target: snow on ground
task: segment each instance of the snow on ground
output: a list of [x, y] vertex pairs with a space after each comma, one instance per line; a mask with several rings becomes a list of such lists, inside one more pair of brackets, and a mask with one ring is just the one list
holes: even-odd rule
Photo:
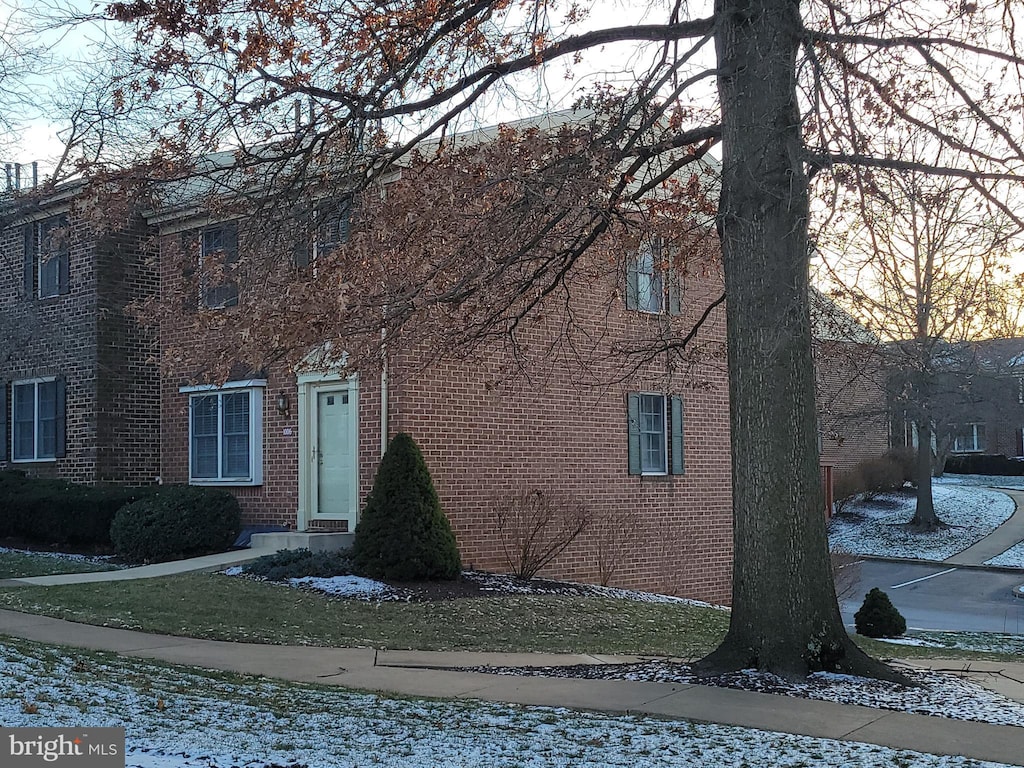
[[30, 550], [0, 547], [0, 553], [8, 553], [22, 555], [37, 556], [77, 562], [83, 562], [101, 564], [119, 567], [124, 567], [110, 562], [114, 556], [104, 555], [90, 555], [74, 554], [46, 551]]
[[879, 495], [875, 500], [852, 502], [829, 522], [829, 546], [855, 554], [924, 559], [942, 561], [962, 551], [986, 536], [1013, 514], [1015, 508], [1012, 499], [1000, 492], [972, 486], [947, 483], [933, 486], [933, 500], [938, 517], [953, 527], [931, 533], [911, 533], [902, 526], [912, 519], [916, 501], [913, 491], [904, 491]]
[[883, 642], [958, 650], [998, 653], [1024, 657], [1024, 635], [987, 632], [971, 632], [911, 629], [903, 638], [878, 639]]
[[[792, 683], [770, 673], [748, 670], [704, 680], [703, 684], [825, 701], [997, 724], [1024, 727], [1024, 703], [1014, 701], [969, 681], [947, 674], [932, 671], [901, 669], [919, 687], [909, 687], [889, 682], [828, 673], [815, 673], [804, 683]], [[693, 684], [700, 682], [688, 664], [661, 660], [629, 664], [581, 665], [562, 667], [478, 667], [471, 671], [486, 671], [496, 674], [512, 675]]]
[[1024, 540], [1013, 547], [999, 555], [984, 562], [990, 565], [1007, 567], [1024, 568]]
[[288, 583], [296, 587], [311, 589], [333, 595], [366, 599], [384, 599], [392, 594], [391, 588], [386, 584], [363, 577], [348, 575], [331, 577], [305, 577], [288, 579]]
[[692, 768], [751, 765], [814, 768], [838, 767], [993, 768], [997, 765], [956, 757], [940, 757], [875, 746], [731, 727], [538, 707], [519, 707], [466, 701], [402, 699], [252, 678], [237, 678], [102, 654], [81, 654], [20, 641], [0, 645], [0, 721], [7, 727], [75, 727], [124, 726], [127, 738], [126, 768], [262, 768], [266, 766], [444, 768]]

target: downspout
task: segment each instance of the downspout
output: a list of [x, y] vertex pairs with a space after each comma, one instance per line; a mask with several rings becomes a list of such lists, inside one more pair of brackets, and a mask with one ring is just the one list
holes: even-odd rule
[[381, 404], [380, 411], [380, 425], [381, 443], [380, 450], [382, 459], [388, 446], [388, 363], [386, 343], [386, 329], [381, 328], [381, 355], [382, 363], [380, 381]]

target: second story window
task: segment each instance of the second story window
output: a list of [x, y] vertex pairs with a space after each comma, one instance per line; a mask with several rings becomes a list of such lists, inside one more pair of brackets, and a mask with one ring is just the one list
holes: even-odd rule
[[239, 258], [237, 230], [236, 222], [226, 222], [203, 230], [200, 237], [200, 253], [202, 274], [201, 295], [203, 306], [213, 309], [236, 306], [239, 299], [239, 290], [234, 270]]
[[643, 243], [636, 254], [627, 264], [626, 307], [630, 309], [653, 314], [670, 314], [675, 315], [680, 313], [680, 295], [678, 279], [674, 269], [665, 267], [662, 242], [656, 238]]
[[68, 223], [67, 217], [62, 215], [26, 224], [24, 230], [24, 292], [26, 297], [43, 299], [69, 293], [69, 265], [70, 257]]

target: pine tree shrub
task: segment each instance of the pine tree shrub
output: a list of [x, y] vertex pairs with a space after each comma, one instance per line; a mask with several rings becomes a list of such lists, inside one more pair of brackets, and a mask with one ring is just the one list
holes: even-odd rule
[[392, 439], [381, 462], [355, 534], [352, 558], [357, 573], [371, 578], [397, 581], [448, 580], [459, 578], [461, 563], [453, 532], [441, 508], [431, 477], [419, 448], [408, 434], [400, 433]]
[[117, 555], [130, 562], [157, 562], [224, 551], [233, 544], [241, 528], [240, 510], [237, 499], [226, 490], [193, 486], [162, 486], [157, 493], [122, 507], [116, 514], [110, 527], [110, 537]]
[[906, 623], [904, 618], [894, 606], [886, 593], [877, 588], [873, 588], [867, 594], [861, 608], [854, 614], [856, 633], [873, 638], [896, 637], [906, 633]]

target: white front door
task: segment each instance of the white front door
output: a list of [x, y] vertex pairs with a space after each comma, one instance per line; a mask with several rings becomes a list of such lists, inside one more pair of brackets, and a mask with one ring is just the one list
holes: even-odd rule
[[352, 418], [350, 395], [347, 387], [343, 389], [318, 389], [316, 393], [317, 433], [316, 437], [317, 451], [315, 468], [317, 505], [314, 511], [315, 516], [336, 519], [348, 516], [357, 482], [356, 446], [353, 441]]
[[358, 519], [359, 477], [358, 442], [359, 428], [358, 380], [355, 376], [345, 377], [338, 374], [306, 374], [298, 376], [299, 424], [299, 488], [298, 531], [307, 530], [310, 524], [319, 520], [347, 521], [349, 531], [353, 531]]

